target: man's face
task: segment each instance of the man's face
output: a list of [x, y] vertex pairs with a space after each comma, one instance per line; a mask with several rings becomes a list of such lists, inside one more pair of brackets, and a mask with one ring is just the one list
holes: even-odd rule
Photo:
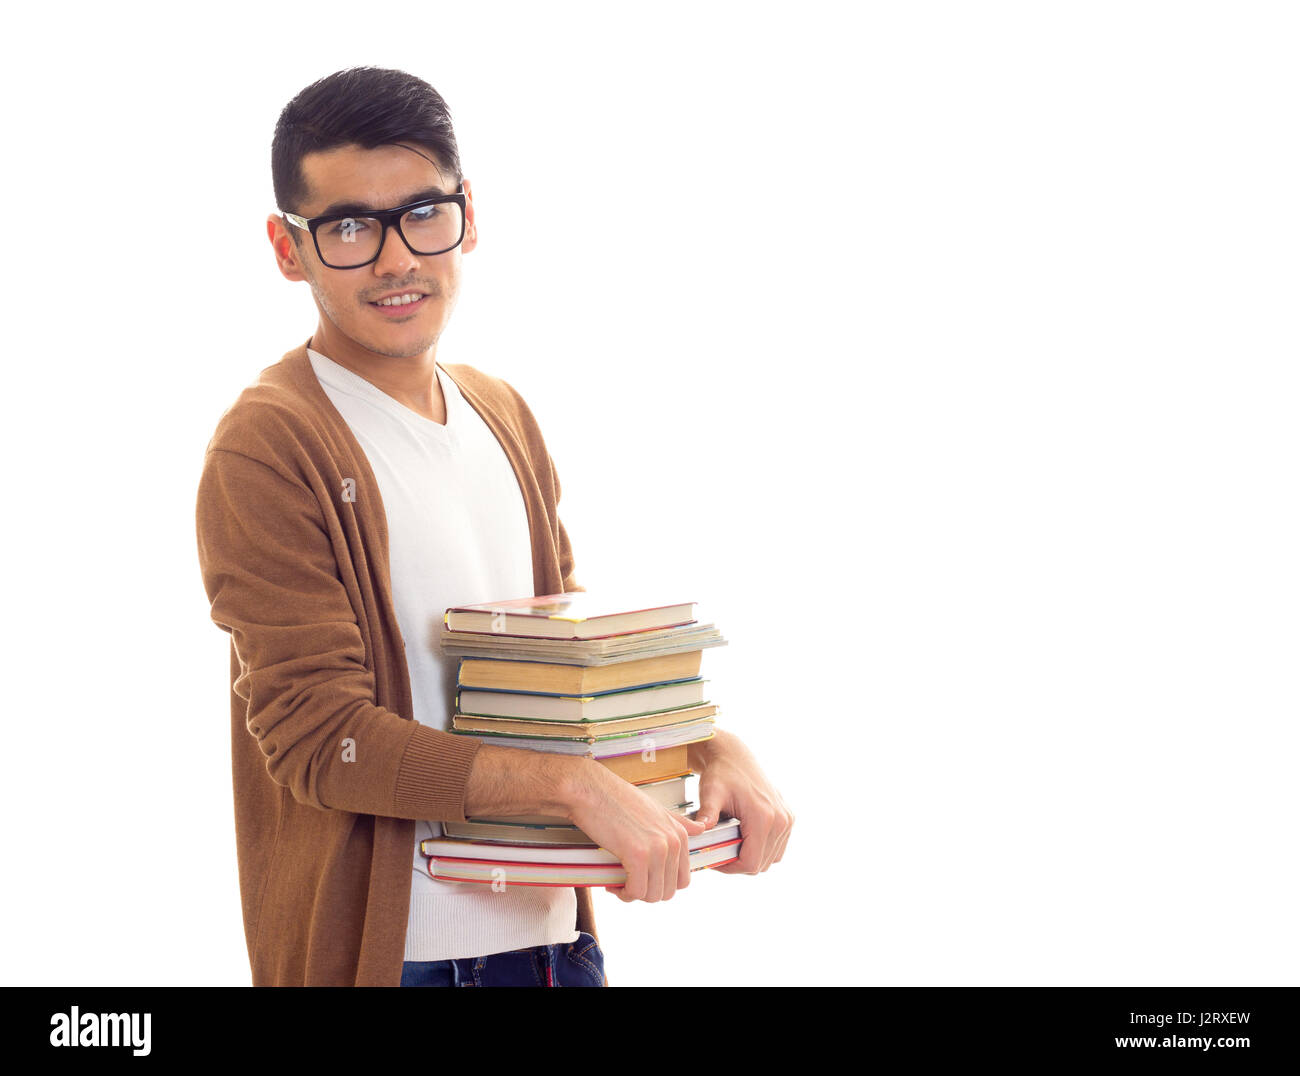
[[[391, 226], [377, 261], [359, 268], [339, 270], [322, 265], [309, 233], [286, 223], [276, 214], [268, 219], [268, 230], [282, 274], [291, 280], [307, 280], [313, 291], [327, 339], [317, 343], [328, 352], [337, 334], [366, 352], [398, 359], [422, 355], [435, 345], [449, 319], [459, 293], [462, 251], [472, 250], [477, 241], [468, 180], [463, 186], [467, 197], [465, 236], [459, 247], [433, 257], [413, 254]], [[308, 191], [301, 205], [282, 207], [306, 218], [324, 215], [346, 205], [349, 212], [359, 212], [359, 206], [383, 211], [435, 193], [453, 193], [452, 177], [442, 175], [428, 150], [416, 146], [392, 145], [371, 149], [349, 146], [304, 156], [301, 167]], [[378, 299], [412, 293], [424, 296], [416, 302], [400, 306], [379, 306]]]

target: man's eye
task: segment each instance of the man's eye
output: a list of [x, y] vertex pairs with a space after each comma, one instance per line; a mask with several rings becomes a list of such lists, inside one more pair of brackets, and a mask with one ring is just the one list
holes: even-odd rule
[[433, 219], [440, 215], [443, 211], [441, 206], [437, 205], [432, 205], [415, 209], [410, 211], [409, 216], [410, 220], [415, 223], [423, 223]]
[[348, 236], [364, 231], [370, 226], [370, 222], [364, 219], [347, 218], [329, 223], [326, 227], [327, 232], [332, 235]]

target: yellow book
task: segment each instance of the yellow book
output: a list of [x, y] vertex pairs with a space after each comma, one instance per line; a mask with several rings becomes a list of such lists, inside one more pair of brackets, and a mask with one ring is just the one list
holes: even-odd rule
[[694, 678], [700, 675], [702, 650], [698, 650], [646, 657], [611, 665], [591, 666], [483, 658], [462, 658], [458, 670], [458, 687], [581, 696]]

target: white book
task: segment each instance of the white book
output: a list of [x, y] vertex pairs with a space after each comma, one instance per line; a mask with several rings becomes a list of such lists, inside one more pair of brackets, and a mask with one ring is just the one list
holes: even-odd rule
[[[626, 873], [621, 864], [536, 864], [461, 860], [446, 858], [429, 858], [428, 863], [429, 874], [440, 881], [489, 884], [495, 886], [560, 886], [564, 887], [621, 886], [626, 884]], [[723, 865], [739, 858], [740, 837], [691, 852], [689, 863], [692, 872]]]
[[551, 695], [525, 692], [460, 689], [457, 694], [457, 711], [464, 715], [573, 722], [598, 721], [640, 716], [704, 704], [704, 680], [698, 677], [689, 680], [585, 696]]
[[709, 739], [714, 735], [714, 718], [660, 728], [653, 728], [626, 735], [601, 739], [596, 741], [530, 737], [450, 730], [452, 734], [478, 740], [483, 743], [495, 746], [601, 759], [633, 754], [642, 754]]
[[[443, 837], [421, 840], [421, 850], [424, 855], [434, 858], [449, 858], [459, 860], [478, 860], [494, 863], [587, 865], [620, 864], [618, 857], [604, 848], [596, 847], [518, 845]], [[740, 838], [740, 822], [734, 818], [726, 818], [703, 833], [689, 838], [689, 848], [693, 851], [724, 842]]]

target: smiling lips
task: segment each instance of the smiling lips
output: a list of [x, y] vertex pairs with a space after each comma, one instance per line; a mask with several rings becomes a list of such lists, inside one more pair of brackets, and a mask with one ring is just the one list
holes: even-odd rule
[[378, 301], [371, 303], [371, 305], [390, 307], [408, 305], [417, 302], [425, 297], [423, 293], [413, 292], [399, 294], [396, 296], [386, 297]]
[[417, 292], [406, 292], [384, 298], [368, 304], [389, 318], [395, 319], [413, 316], [415, 309], [428, 297], [424, 294]]

